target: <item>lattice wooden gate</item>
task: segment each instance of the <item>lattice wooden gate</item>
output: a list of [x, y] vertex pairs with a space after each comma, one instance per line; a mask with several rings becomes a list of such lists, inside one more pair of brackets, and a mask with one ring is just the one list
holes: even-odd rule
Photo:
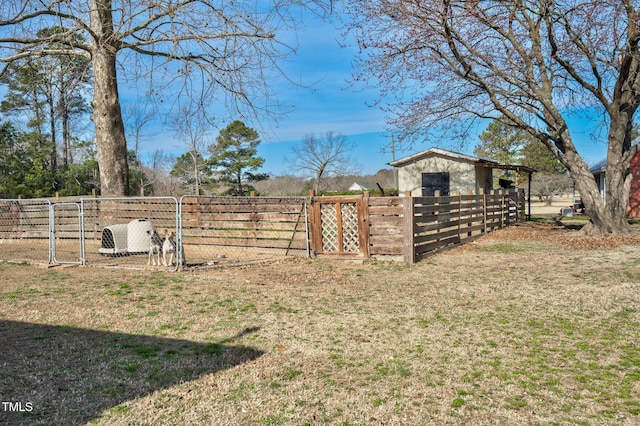
[[366, 229], [367, 218], [366, 220], [367, 205], [362, 196], [350, 197], [311, 197], [311, 245], [315, 254], [356, 255], [368, 257], [368, 233]]

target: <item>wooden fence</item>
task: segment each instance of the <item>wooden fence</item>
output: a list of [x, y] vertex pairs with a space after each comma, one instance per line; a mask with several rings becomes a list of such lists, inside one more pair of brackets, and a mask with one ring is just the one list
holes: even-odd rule
[[410, 214], [413, 218], [413, 225], [411, 231], [407, 233], [409, 247], [413, 246], [413, 253], [404, 253], [405, 261], [412, 262], [430, 253], [448, 246], [466, 243], [498, 228], [504, 227], [517, 221], [524, 210], [524, 197], [522, 192], [509, 193], [501, 191], [488, 194], [470, 195], [459, 195], [443, 197], [421, 197], [413, 198]]
[[31, 238], [42, 239], [49, 239], [50, 217], [50, 208], [51, 204], [46, 200], [42, 199], [35, 199], [33, 200], [0, 200], [0, 240], [25, 239]]
[[[311, 197], [311, 213], [312, 247], [317, 255], [379, 256], [401, 256], [405, 262], [412, 263], [429, 254], [449, 246], [465, 243], [494, 230], [508, 225], [520, 219], [524, 210], [524, 191], [495, 191], [490, 194], [442, 196], [426, 197], [369, 197], [366, 193], [360, 197]], [[355, 205], [359, 220], [346, 221], [341, 217], [351, 210], [342, 207], [351, 203]], [[343, 240], [342, 244], [326, 244], [325, 239]], [[348, 244], [345, 238], [357, 239], [361, 244]], [[357, 232], [345, 228], [345, 222], [355, 229], [357, 223]], [[330, 205], [329, 213], [325, 215], [323, 205]], [[327, 226], [337, 229], [331, 231]]]
[[[490, 194], [419, 197], [371, 197], [366, 193], [360, 196], [304, 197], [184, 197], [179, 201], [171, 197], [144, 197], [120, 199], [87, 198], [72, 200], [0, 200], [0, 240], [52, 240], [50, 251], [62, 254], [67, 240], [100, 241], [104, 227], [140, 219], [151, 220], [157, 228], [175, 229], [187, 251], [195, 253], [190, 257], [203, 262], [223, 248], [239, 250], [270, 250], [274, 253], [305, 255], [309, 254], [368, 257], [373, 256], [392, 256], [410, 264], [443, 248], [464, 243], [519, 220], [524, 210], [524, 192], [497, 191]], [[77, 258], [75, 244], [68, 257]], [[92, 261], [90, 250], [84, 260]]]

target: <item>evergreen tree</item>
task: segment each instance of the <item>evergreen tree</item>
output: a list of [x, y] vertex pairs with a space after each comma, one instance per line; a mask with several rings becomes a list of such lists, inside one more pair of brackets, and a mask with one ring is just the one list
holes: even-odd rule
[[260, 143], [259, 136], [256, 130], [247, 127], [243, 122], [236, 120], [222, 130], [216, 140], [216, 144], [209, 146], [209, 150], [212, 154], [209, 163], [221, 181], [231, 186], [227, 193], [231, 194], [240, 196], [247, 195], [250, 190], [245, 182], [253, 183], [259, 181], [268, 179], [268, 174], [257, 173], [258, 169], [263, 165], [265, 160], [257, 155], [257, 147]]
[[[88, 59], [67, 54], [52, 54], [45, 57], [21, 60], [11, 63], [0, 82], [6, 84], [8, 91], [0, 106], [2, 112], [26, 114], [28, 118], [27, 127], [43, 138], [47, 137], [50, 150], [48, 162], [50, 168], [51, 184], [54, 190], [60, 188], [59, 181], [64, 179], [58, 176], [58, 143], [61, 142], [63, 171], [72, 161], [71, 143], [73, 139], [72, 124], [76, 117], [85, 115], [90, 111], [89, 106], [83, 95], [90, 78]], [[51, 27], [40, 30], [37, 37], [51, 37], [66, 30], [59, 27]], [[51, 42], [50, 47], [53, 52], [58, 46]], [[74, 40], [79, 41], [81, 36], [75, 35]]]
[[25, 155], [20, 148], [18, 141], [19, 133], [11, 122], [5, 122], [0, 125], [0, 198], [15, 198], [20, 195], [18, 187], [22, 180], [21, 172], [23, 169], [22, 159]]
[[76, 142], [73, 146], [78, 158], [63, 172], [63, 188], [59, 191], [60, 195], [66, 196], [77, 195], [90, 195], [95, 190], [99, 189], [100, 182], [97, 158], [97, 154], [93, 142]]
[[518, 163], [521, 159], [520, 150], [533, 140], [532, 136], [510, 124], [502, 117], [491, 122], [479, 137], [481, 142], [474, 150], [475, 155], [481, 158], [496, 161], [501, 163], [510, 164]]
[[534, 140], [523, 147], [521, 151], [522, 159], [522, 164], [535, 169], [541, 172], [552, 174], [563, 174], [567, 172], [567, 170], [546, 146], [541, 141]]
[[26, 134], [20, 131], [10, 122], [0, 123], [0, 198], [16, 198], [20, 197], [29, 198], [51, 196], [55, 192], [51, 185], [52, 179], [48, 158], [50, 148], [47, 141], [42, 139], [39, 134], [35, 133]]
[[562, 174], [566, 172], [566, 168], [560, 162], [546, 145], [522, 129], [511, 123], [503, 117], [492, 121], [480, 136], [481, 143], [475, 147], [474, 152], [478, 157], [508, 164], [521, 164], [536, 169], [541, 172]]

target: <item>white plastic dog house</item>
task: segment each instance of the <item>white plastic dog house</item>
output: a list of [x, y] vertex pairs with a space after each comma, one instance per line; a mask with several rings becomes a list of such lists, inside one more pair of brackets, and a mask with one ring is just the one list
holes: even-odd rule
[[149, 252], [149, 236], [148, 231], [154, 231], [154, 226], [151, 221], [144, 219], [137, 219], [125, 224], [117, 224], [105, 227], [102, 232], [101, 239], [101, 246], [99, 250], [100, 254], [111, 255], [145, 253]]

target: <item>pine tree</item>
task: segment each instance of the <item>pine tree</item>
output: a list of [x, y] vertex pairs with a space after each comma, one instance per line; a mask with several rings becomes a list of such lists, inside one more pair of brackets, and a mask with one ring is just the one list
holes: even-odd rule
[[236, 120], [222, 130], [216, 140], [216, 144], [210, 146], [209, 150], [212, 155], [208, 163], [218, 175], [220, 181], [230, 185], [229, 194], [241, 196], [247, 194], [247, 187], [244, 182], [251, 183], [268, 179], [268, 174], [256, 173], [266, 160], [257, 156], [257, 147], [260, 143], [259, 136], [255, 130], [246, 126], [243, 122]]

